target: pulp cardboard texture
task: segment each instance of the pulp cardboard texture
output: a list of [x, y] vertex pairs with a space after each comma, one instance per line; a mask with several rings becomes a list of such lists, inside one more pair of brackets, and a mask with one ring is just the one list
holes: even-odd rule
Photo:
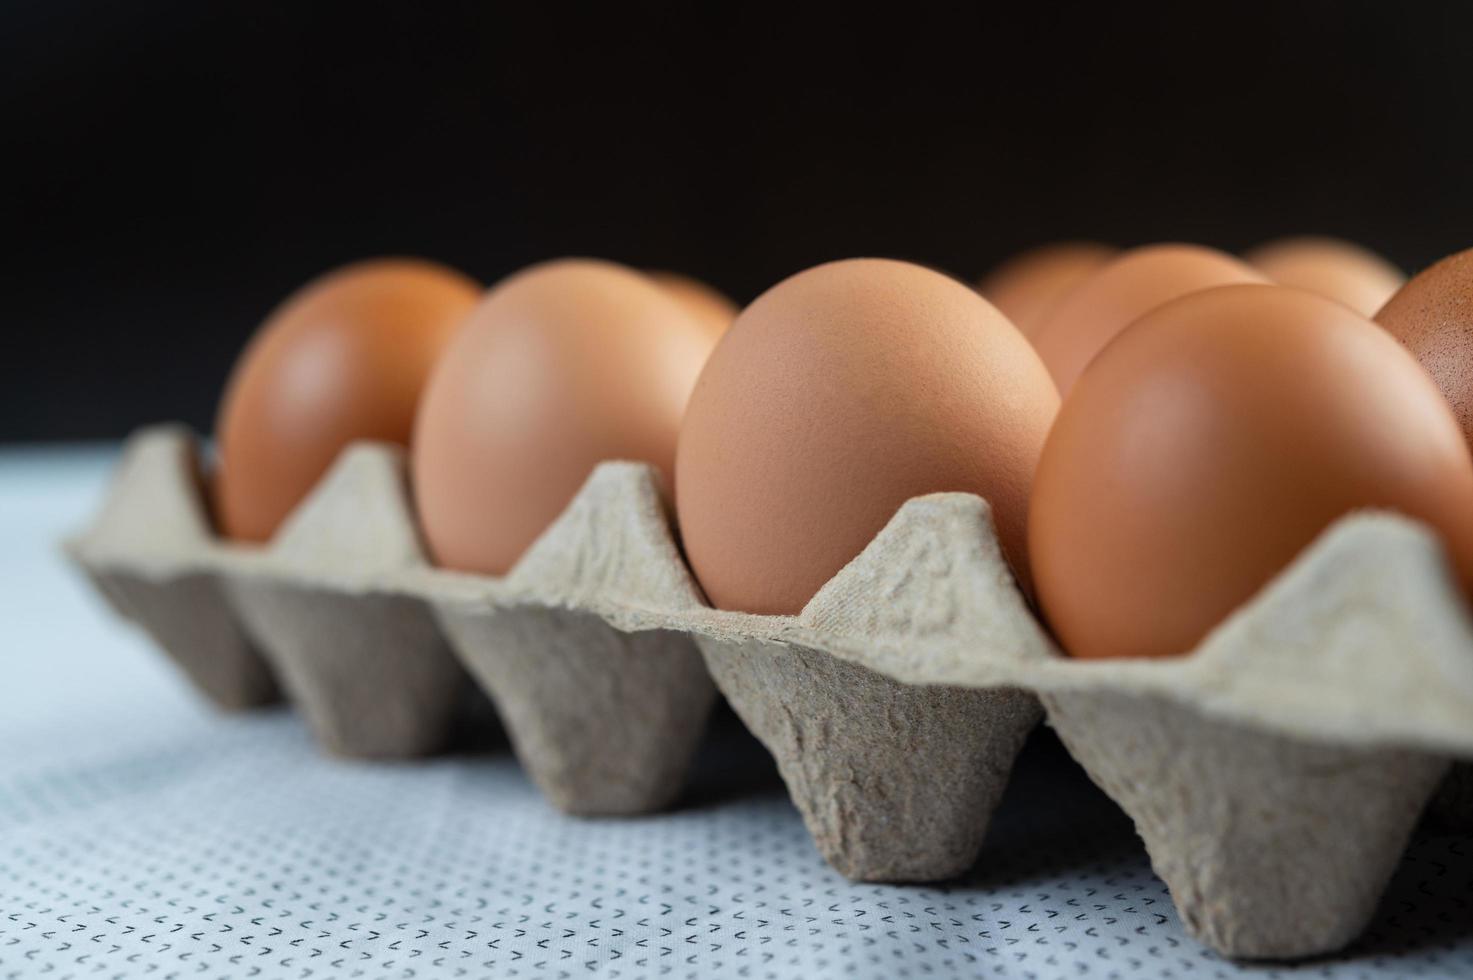
[[620, 563], [644, 557], [571, 528], [574, 538], [594, 546], [568, 560], [553, 541], [543, 541], [506, 579], [485, 579], [434, 570], [425, 557], [409, 508], [402, 456], [387, 446], [351, 448], [265, 548], [243, 547], [213, 540], [200, 496], [193, 438], [180, 428], [146, 430], [129, 443], [109, 499], [93, 529], [70, 545], [73, 554], [125, 615], [139, 622], [209, 696], [227, 708], [259, 703], [273, 675], [302, 710], [322, 744], [340, 755], [400, 759], [431, 752], [445, 744], [474, 677], [493, 699], [521, 761], [546, 795], [562, 809], [579, 814], [634, 814], [659, 808], [674, 798], [714, 697], [714, 688], [689, 637], [668, 631], [623, 633], [543, 587], [549, 574], [566, 589], [595, 591], [604, 576], [616, 583], [625, 576]]
[[[412, 756], [440, 745], [469, 676], [492, 695], [523, 765], [553, 803], [574, 814], [636, 814], [663, 806], [677, 794], [717, 687], [774, 755], [794, 801], [827, 861], [855, 880], [919, 881], [952, 877], [972, 864], [1022, 741], [1043, 714], [1087, 772], [1132, 817], [1189, 930], [1226, 956], [1290, 958], [1338, 949], [1367, 922], [1415, 823], [1455, 759], [1473, 759], [1473, 622], [1431, 532], [1401, 517], [1368, 513], [1344, 518], [1187, 656], [1168, 660], [1092, 662], [1062, 658], [1020, 594], [999, 551], [986, 502], [965, 493], [917, 497], [796, 616], [757, 616], [709, 609], [681, 556], [651, 467], [608, 462], [505, 578], [485, 578], [433, 569], [416, 535], [400, 453], [383, 446], [352, 446], [267, 548], [247, 549], [213, 540], [201, 499], [192, 436], [169, 426], [134, 436], [97, 523], [68, 547], [118, 610], [144, 626], [210, 697], [231, 708], [267, 700], [276, 676], [329, 749], [354, 756]], [[1438, 812], [1468, 826], [1466, 767], [1439, 796]]]

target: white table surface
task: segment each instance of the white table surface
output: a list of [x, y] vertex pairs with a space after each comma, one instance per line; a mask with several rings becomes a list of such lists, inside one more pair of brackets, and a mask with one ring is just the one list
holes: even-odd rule
[[587, 821], [561, 816], [542, 802], [503, 745], [416, 764], [352, 764], [320, 756], [298, 719], [284, 708], [231, 718], [210, 710], [134, 629], [113, 618], [58, 555], [57, 537], [81, 525], [96, 504], [115, 450], [0, 450], [0, 878], [0, 977], [419, 977], [950, 978], [1473, 977], [1473, 843], [1464, 838], [1419, 835], [1366, 936], [1347, 954], [1297, 967], [1227, 964], [1186, 937], [1128, 822], [1044, 736], [1025, 754], [978, 865], [965, 879], [942, 886], [896, 887], [849, 883], [822, 863], [762, 750], [727, 718], [703, 753], [686, 800], [669, 813], [636, 820]]

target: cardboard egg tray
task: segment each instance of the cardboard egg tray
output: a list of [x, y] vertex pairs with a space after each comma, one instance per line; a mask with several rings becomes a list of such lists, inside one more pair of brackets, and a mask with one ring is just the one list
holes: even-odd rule
[[982, 499], [957, 492], [916, 498], [796, 616], [757, 616], [710, 609], [684, 562], [651, 467], [608, 462], [504, 579], [482, 578], [431, 568], [415, 530], [401, 453], [379, 445], [352, 446], [267, 548], [247, 549], [214, 539], [199, 487], [195, 441], [186, 430], [165, 426], [133, 437], [99, 519], [68, 548], [116, 609], [145, 628], [211, 699], [233, 709], [272, 700], [279, 682], [329, 750], [353, 756], [407, 757], [440, 747], [472, 681], [492, 696], [520, 761], [553, 804], [573, 814], [639, 814], [676, 797], [717, 688], [772, 754], [821, 853], [841, 873], [860, 880], [923, 881], [954, 877], [972, 865], [1023, 740], [1044, 716], [1089, 775], [1131, 816], [1190, 933], [1227, 956], [1291, 958], [1338, 949], [1367, 923], [1421, 813], [1440, 788], [1436, 812], [1464, 829], [1473, 824], [1473, 779], [1453, 761], [1473, 758], [1473, 622], [1431, 532], [1403, 518], [1369, 512], [1344, 518], [1188, 656], [1166, 660], [1073, 661], [1060, 655], [1013, 583]]

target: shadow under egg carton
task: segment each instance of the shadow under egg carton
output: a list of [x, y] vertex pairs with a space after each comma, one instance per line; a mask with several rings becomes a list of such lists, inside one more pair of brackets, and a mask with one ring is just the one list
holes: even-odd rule
[[[577, 813], [637, 813], [666, 803], [677, 791], [713, 696], [708, 672], [753, 733], [768, 746], [820, 851], [839, 872], [861, 880], [916, 881], [949, 878], [971, 866], [1025, 736], [1044, 714], [1088, 774], [1131, 816], [1190, 933], [1227, 956], [1304, 957], [1341, 948], [1364, 928], [1418, 818], [1456, 758], [1473, 758], [1473, 623], [1432, 533], [1401, 517], [1367, 513], [1344, 518], [1187, 656], [1165, 660], [1076, 661], [1061, 657], [1017, 590], [996, 541], [987, 503], [967, 493], [917, 497], [796, 616], [757, 616], [709, 609], [681, 556], [650, 467], [606, 463], [505, 579], [480, 578], [431, 569], [416, 538], [399, 454], [380, 446], [352, 447], [267, 549], [247, 551], [211, 541], [192, 473], [193, 439], [175, 428], [135, 436], [102, 517], [71, 551], [120, 609], [142, 622], [211, 694], [232, 705], [262, 692], [246, 662], [259, 647], [328, 746], [355, 754], [407, 755], [431, 748], [463, 663], [494, 699], [524, 766], [556, 805]], [[1466, 764], [1442, 797], [1466, 797]]]

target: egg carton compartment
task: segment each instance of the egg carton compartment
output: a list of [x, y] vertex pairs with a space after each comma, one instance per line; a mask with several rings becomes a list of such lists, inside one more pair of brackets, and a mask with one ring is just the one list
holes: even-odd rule
[[229, 708], [261, 703], [260, 686], [275, 691], [273, 677], [302, 711], [322, 746], [341, 755], [369, 758], [408, 758], [443, 748], [475, 679], [491, 698], [524, 767], [554, 805], [578, 814], [633, 814], [659, 809], [677, 794], [716, 692], [690, 637], [667, 631], [622, 632], [540, 586], [549, 574], [561, 589], [604, 591], [604, 580], [624, 576], [621, 560], [635, 556], [616, 541], [583, 535], [575, 506], [505, 579], [490, 579], [436, 570], [427, 560], [410, 511], [402, 454], [389, 446], [352, 446], [265, 548], [242, 547], [213, 537], [195, 474], [197, 442], [186, 429], [159, 426], [130, 439], [108, 500], [94, 525], [67, 547], [120, 613], [140, 624], [211, 699]]
[[[651, 467], [606, 463], [507, 577], [495, 580], [431, 569], [415, 536], [399, 454], [382, 447], [352, 447], [268, 549], [250, 552], [185, 537], [150, 499], [189, 514], [191, 437], [176, 428], [137, 436], [98, 525], [71, 547], [90, 574], [169, 587], [192, 576], [212, 580], [241, 634], [254, 638], [321, 733], [372, 715], [376, 697], [401, 702], [405, 666], [444, 642], [495, 699], [521, 759], [551, 800], [572, 812], [638, 812], [668, 801], [688, 763], [714, 692], [694, 648], [737, 713], [771, 752], [822, 854], [856, 880], [935, 880], [958, 874], [973, 862], [1024, 737], [1043, 715], [1091, 777], [1132, 817], [1189, 930], [1225, 956], [1293, 958], [1340, 949], [1363, 929], [1417, 821], [1454, 759], [1473, 759], [1473, 622], [1432, 532], [1397, 516], [1364, 512], [1342, 519], [1187, 656], [1165, 660], [1075, 661], [1060, 654], [1023, 599], [1000, 552], [987, 503], [967, 493], [916, 497], [795, 616], [758, 616], [710, 609], [682, 558]], [[428, 611], [438, 631], [406, 627], [399, 641], [385, 614], [356, 641], [388, 665], [381, 681], [338, 690], [345, 659], [320, 652], [356, 628], [334, 629], [374, 603]], [[291, 604], [320, 609], [320, 630], [289, 628]], [[1465, 782], [1449, 782], [1442, 796], [1456, 799]], [[136, 619], [150, 615], [140, 604], [122, 603]]]
[[[986, 809], [966, 815], [965, 779], [986, 771], [996, 785], [974, 799], [996, 801], [1028, 721], [1015, 698], [1040, 698], [1049, 722], [1090, 777], [1131, 816], [1189, 931], [1222, 954], [1243, 958], [1294, 958], [1337, 950], [1361, 933], [1424, 809], [1455, 758], [1473, 757], [1473, 622], [1433, 533], [1410, 521], [1386, 514], [1354, 514], [1331, 528], [1266, 588], [1183, 657], [1166, 660], [1079, 661], [1060, 656], [1011, 581], [983, 501], [965, 494], [940, 494], [909, 501], [882, 532], [795, 617], [745, 617], [696, 608], [668, 615], [697, 633], [719, 686], [775, 755], [821, 849], [840, 870], [862, 879], [956, 874], [976, 855], [953, 821], [985, 822]], [[940, 711], [954, 692], [994, 693], [987, 737]], [[932, 701], [908, 716], [883, 686], [898, 681], [930, 694]], [[914, 820], [910, 786], [929, 794], [938, 830]], [[826, 699], [812, 693], [827, 672], [852, 685]], [[864, 734], [836, 737], [846, 724], [865, 725]], [[883, 847], [866, 846], [866, 831], [887, 841]]]
[[223, 584], [210, 562], [200, 560], [201, 552], [210, 546], [212, 533], [191, 439], [183, 429], [159, 428], [136, 435], [126, 447], [102, 510], [85, 536], [67, 543], [67, 549], [114, 611], [142, 628], [209, 700], [224, 710], [241, 710], [278, 702], [282, 695], [275, 676], [230, 605]]

